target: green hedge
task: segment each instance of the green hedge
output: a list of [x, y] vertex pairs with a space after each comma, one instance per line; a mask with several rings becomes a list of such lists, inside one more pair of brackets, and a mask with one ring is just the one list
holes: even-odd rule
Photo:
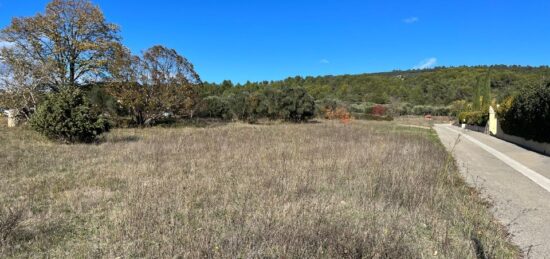
[[550, 143], [550, 82], [533, 87], [523, 89], [521, 93], [512, 100], [508, 107], [504, 107], [504, 111], [499, 111], [499, 118], [503, 131], [508, 134], [522, 137], [526, 139], [531, 140]]
[[458, 117], [460, 123], [464, 123], [470, 125], [482, 126], [486, 126], [487, 122], [488, 122], [489, 116], [488, 112], [478, 111], [475, 111], [471, 112], [464, 112], [460, 113]]

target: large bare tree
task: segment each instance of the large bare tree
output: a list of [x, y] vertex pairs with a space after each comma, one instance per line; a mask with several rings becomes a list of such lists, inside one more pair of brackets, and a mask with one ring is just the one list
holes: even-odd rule
[[55, 91], [64, 86], [74, 86], [91, 82], [104, 76], [108, 76], [108, 62], [113, 59], [116, 50], [120, 49], [119, 27], [106, 21], [102, 12], [99, 7], [86, 0], [54, 0], [47, 5], [45, 12], [31, 17], [13, 18], [11, 24], [0, 32], [0, 41], [6, 42], [10, 45], [1, 49], [0, 57], [5, 64], [13, 72], [26, 74], [32, 84], [46, 86]]

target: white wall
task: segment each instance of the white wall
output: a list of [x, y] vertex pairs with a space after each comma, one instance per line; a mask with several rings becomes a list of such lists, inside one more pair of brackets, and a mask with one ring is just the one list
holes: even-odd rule
[[521, 137], [506, 134], [502, 129], [499, 122], [497, 121], [496, 123], [497, 127], [496, 134], [492, 132], [490, 133], [496, 137], [504, 140], [518, 145], [526, 148], [543, 154], [550, 155], [550, 143], [543, 143], [530, 140], [527, 140]]

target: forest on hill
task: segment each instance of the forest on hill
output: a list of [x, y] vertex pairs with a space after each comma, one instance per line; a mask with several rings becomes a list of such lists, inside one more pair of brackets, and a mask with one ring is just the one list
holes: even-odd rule
[[537, 67], [495, 65], [491, 66], [482, 66], [440, 67], [424, 70], [394, 71], [390, 72], [352, 75], [305, 77], [296, 76], [277, 81], [249, 82], [242, 84], [234, 84], [230, 81], [225, 81], [220, 84], [204, 82], [203, 96], [227, 96], [242, 91], [253, 92], [265, 88], [302, 87], [317, 100], [334, 99], [350, 104], [367, 102], [380, 104], [403, 103], [414, 105], [447, 106], [458, 100], [471, 102], [478, 88], [489, 83], [491, 91], [491, 99], [499, 102], [509, 96], [514, 95], [524, 88], [540, 84], [550, 78], [550, 67], [546, 66]]

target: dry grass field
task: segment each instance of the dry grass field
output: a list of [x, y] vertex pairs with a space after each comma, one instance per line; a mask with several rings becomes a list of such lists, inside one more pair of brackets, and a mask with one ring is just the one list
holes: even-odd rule
[[428, 120], [423, 117], [425, 116], [401, 116], [396, 118], [395, 119], [395, 123], [397, 123], [403, 125], [411, 125], [423, 127], [433, 127], [435, 123], [436, 124], [447, 124], [451, 122], [452, 120], [453, 119], [447, 116], [433, 116], [431, 120]]
[[400, 127], [393, 123], [356, 121], [349, 125], [332, 122], [304, 124], [247, 125], [238, 123], [199, 128], [188, 127], [180, 128], [118, 129], [105, 136], [101, 143], [93, 145], [63, 145], [49, 142], [29, 130], [0, 128], [0, 257], [44, 257], [67, 258], [95, 257], [210, 258], [263, 258], [268, 257], [313, 258], [513, 258], [519, 255], [518, 249], [509, 242], [506, 232], [491, 216], [487, 203], [481, 200], [474, 189], [467, 187], [456, 170], [454, 162], [430, 130]]

